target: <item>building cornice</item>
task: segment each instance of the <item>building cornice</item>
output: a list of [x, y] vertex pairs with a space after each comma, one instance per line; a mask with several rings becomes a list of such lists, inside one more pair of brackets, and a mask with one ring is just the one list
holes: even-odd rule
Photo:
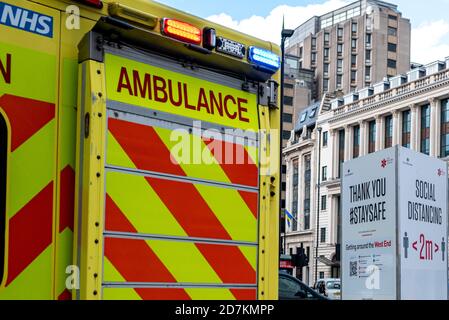
[[[423, 95], [429, 92], [437, 90], [444, 87], [449, 87], [449, 70], [447, 69], [439, 73], [411, 82], [405, 84], [399, 87], [389, 90], [350, 104], [345, 105], [330, 111], [332, 118], [321, 121], [317, 121], [317, 125], [320, 125], [325, 122], [332, 124], [351, 117], [387, 106], [414, 98], [417, 96]], [[330, 114], [328, 113], [322, 116], [326, 116]]]

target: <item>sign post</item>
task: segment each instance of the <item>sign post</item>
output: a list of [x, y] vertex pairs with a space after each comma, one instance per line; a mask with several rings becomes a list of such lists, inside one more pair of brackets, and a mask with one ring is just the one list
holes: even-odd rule
[[448, 268], [447, 240], [448, 230], [448, 184], [447, 163], [398, 146], [348, 162], [343, 165], [342, 199], [342, 298], [352, 300], [366, 299], [381, 300], [448, 300], [447, 280]]

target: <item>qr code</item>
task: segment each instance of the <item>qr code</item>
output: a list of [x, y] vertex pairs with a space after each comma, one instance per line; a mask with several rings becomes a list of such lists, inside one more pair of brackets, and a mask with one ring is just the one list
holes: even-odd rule
[[354, 277], [358, 276], [358, 265], [357, 261], [353, 261], [355, 262], [350, 262], [350, 277]]

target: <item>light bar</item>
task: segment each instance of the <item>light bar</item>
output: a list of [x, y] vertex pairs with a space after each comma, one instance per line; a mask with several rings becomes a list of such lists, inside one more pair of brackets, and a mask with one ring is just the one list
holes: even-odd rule
[[256, 47], [250, 47], [249, 49], [248, 58], [250, 62], [251, 62], [262, 70], [274, 73], [279, 69], [281, 65], [281, 61], [279, 56], [275, 54], [268, 50], [263, 49]]
[[200, 45], [202, 40], [202, 30], [190, 24], [176, 20], [172, 19], [164, 18], [162, 21], [162, 32], [166, 35], [181, 41], [186, 42], [193, 44]]
[[150, 27], [150, 28], [154, 29], [158, 22], [158, 18], [152, 15], [142, 11], [117, 3], [110, 3], [108, 9], [108, 11], [111, 16], [121, 18], [133, 22], [146, 26]]
[[219, 52], [233, 56], [242, 59], [244, 58], [246, 53], [246, 49], [245, 45], [232, 40], [221, 37], [217, 37], [217, 45], [216, 49], [218, 53]]

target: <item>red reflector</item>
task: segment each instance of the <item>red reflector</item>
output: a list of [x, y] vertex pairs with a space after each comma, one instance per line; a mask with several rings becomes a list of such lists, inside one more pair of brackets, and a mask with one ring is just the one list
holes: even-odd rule
[[103, 4], [101, 0], [79, 0], [77, 1], [86, 5], [94, 7], [100, 9], [103, 7]]
[[162, 29], [164, 34], [173, 38], [186, 42], [198, 45], [200, 45], [202, 40], [202, 30], [194, 26], [187, 23], [172, 19], [163, 19], [163, 24]]

